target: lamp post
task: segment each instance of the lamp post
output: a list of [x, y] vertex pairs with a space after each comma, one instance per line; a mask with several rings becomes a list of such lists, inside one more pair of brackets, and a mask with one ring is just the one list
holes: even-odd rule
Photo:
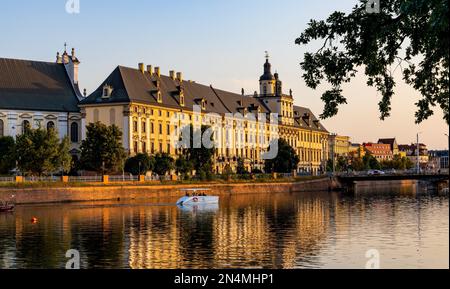
[[450, 163], [450, 141], [449, 134], [444, 134], [447, 138], [448, 142], [447, 151], [447, 163]]
[[417, 141], [416, 148], [417, 164], [417, 174], [420, 174], [420, 148], [419, 139], [419, 135], [423, 133], [422, 132], [418, 132], [420, 133], [417, 133]]

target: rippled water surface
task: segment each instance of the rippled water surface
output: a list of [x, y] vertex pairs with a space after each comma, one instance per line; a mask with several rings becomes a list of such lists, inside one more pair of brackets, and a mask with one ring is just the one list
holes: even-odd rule
[[[220, 206], [187, 210], [183, 210], [171, 205], [177, 200], [161, 200], [126, 202], [79, 203], [75, 204], [19, 206], [14, 214], [0, 214], [0, 268], [64, 268], [67, 260], [64, 253], [69, 249], [80, 250], [82, 268], [365, 268], [367, 261], [366, 252], [371, 249], [379, 250], [381, 268], [449, 268], [449, 214], [448, 197], [430, 193], [418, 193], [414, 190], [387, 187], [375, 192], [369, 188], [349, 197], [336, 193], [311, 193], [248, 195], [221, 198]], [[35, 224], [30, 223], [31, 217], [37, 217], [39, 221]]]

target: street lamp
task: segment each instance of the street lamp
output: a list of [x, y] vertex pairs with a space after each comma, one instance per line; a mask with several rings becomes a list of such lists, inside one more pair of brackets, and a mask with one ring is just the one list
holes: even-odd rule
[[417, 174], [420, 174], [420, 148], [419, 139], [419, 135], [423, 133], [422, 132], [418, 132], [420, 133], [417, 133], [417, 141], [416, 148], [417, 164]]

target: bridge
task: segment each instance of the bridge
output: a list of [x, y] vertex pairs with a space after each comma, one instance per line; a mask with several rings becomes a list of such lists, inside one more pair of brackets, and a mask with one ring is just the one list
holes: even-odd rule
[[448, 188], [449, 178], [449, 174], [437, 173], [430, 173], [428, 174], [385, 174], [379, 175], [357, 174], [359, 175], [351, 174], [343, 174], [335, 176], [336, 181], [339, 183], [342, 188], [347, 190], [352, 187], [359, 182], [368, 182], [375, 181], [373, 182], [386, 181], [404, 181], [408, 180], [426, 182], [430, 184], [434, 185], [438, 188], [447, 185]]

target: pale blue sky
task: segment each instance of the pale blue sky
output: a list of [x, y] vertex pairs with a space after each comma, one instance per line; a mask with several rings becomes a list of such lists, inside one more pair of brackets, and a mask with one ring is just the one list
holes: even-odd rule
[[[66, 0], [2, 0], [0, 5], [0, 57], [53, 61], [58, 50], [62, 51], [64, 42], [68, 43], [69, 48], [75, 47], [82, 63], [80, 67], [80, 85], [90, 92], [98, 86], [117, 65], [136, 67], [138, 62], [160, 66], [165, 75], [170, 70], [182, 71], [185, 78], [239, 93], [243, 86], [248, 94], [258, 89], [258, 80], [262, 72], [265, 49], [270, 52], [273, 69], [278, 71], [283, 82], [285, 91], [293, 89], [297, 105], [310, 107], [317, 115], [322, 111], [321, 93], [326, 87], [314, 92], [305, 86], [299, 64], [305, 51], [317, 49], [317, 44], [304, 47], [294, 46], [294, 40], [303, 30], [310, 19], [323, 19], [335, 10], [348, 11], [355, 5], [356, 0], [317, 0], [313, 1], [289, 0], [270, 1], [266, 0], [183, 0], [162, 1], [146, 0], [113, 1], [109, 0], [80, 0], [80, 14], [67, 14], [65, 8]], [[384, 122], [379, 120], [377, 105], [380, 97], [374, 88], [366, 88], [364, 76], [345, 86], [344, 92], [348, 97], [349, 104], [343, 107], [337, 117], [323, 121], [324, 125], [332, 132], [351, 136], [354, 142], [375, 141], [379, 138], [397, 136], [399, 143], [412, 143], [415, 139], [415, 134], [420, 131], [422, 140], [432, 148], [447, 148], [447, 140], [443, 133], [448, 133], [448, 127], [442, 119], [442, 114], [438, 109], [435, 116], [418, 127], [414, 122], [414, 103], [418, 98], [418, 93], [402, 83], [398, 74], [397, 94], [393, 101], [393, 116]]]

